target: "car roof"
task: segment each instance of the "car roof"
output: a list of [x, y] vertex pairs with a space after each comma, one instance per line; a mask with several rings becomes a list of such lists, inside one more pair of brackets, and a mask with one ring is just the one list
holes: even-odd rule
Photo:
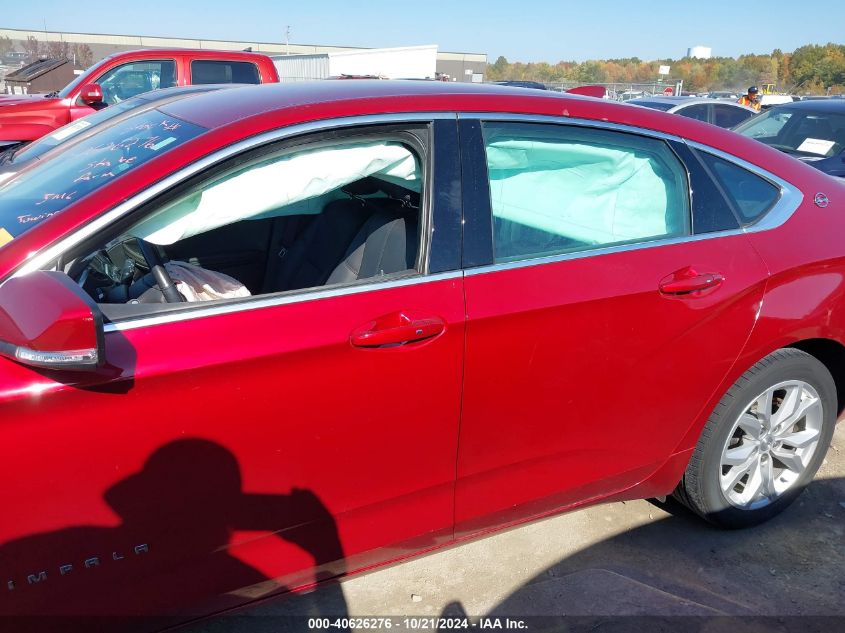
[[797, 101], [775, 106], [771, 109], [783, 110], [785, 109], [824, 113], [845, 113], [845, 99], [832, 98], [830, 99], [824, 99], [801, 101]]
[[[528, 103], [530, 99], [560, 99], [562, 109], [565, 101], [598, 102], [595, 98], [533, 89], [490, 84], [454, 83], [432, 81], [384, 80], [329, 81], [310, 81], [256, 85], [189, 97], [163, 109], [168, 114], [208, 128], [218, 127], [246, 118], [270, 112], [334, 103], [338, 105], [338, 115], [342, 115], [340, 102], [348, 101], [367, 102], [372, 113], [390, 112], [389, 102], [414, 98], [434, 97], [443, 102], [439, 110], [449, 110], [455, 108], [447, 102], [464, 96], [489, 97], [482, 109], [486, 111], [507, 111], [504, 101], [512, 104], [514, 99], [521, 99]], [[410, 110], [406, 106], [402, 111]]]
[[117, 52], [106, 57], [103, 61], [130, 57], [134, 59], [155, 59], [164, 56], [187, 56], [198, 59], [219, 59], [223, 57], [228, 60], [248, 60], [253, 61], [257, 58], [266, 58], [264, 54], [254, 52], [210, 49], [170, 48], [151, 48]]

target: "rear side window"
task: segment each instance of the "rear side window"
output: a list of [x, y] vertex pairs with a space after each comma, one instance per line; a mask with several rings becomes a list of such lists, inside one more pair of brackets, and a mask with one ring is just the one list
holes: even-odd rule
[[716, 183], [698, 158], [686, 144], [672, 141], [672, 148], [685, 164], [689, 173], [690, 192], [692, 209], [692, 229], [695, 234], [700, 234], [731, 230], [736, 230], [740, 226], [736, 214]]
[[697, 104], [678, 110], [677, 113], [685, 117], [690, 118], [704, 122], [708, 122], [708, 112], [710, 105], [708, 104]]
[[250, 62], [205, 60], [192, 60], [191, 65], [192, 84], [242, 83], [247, 84], [260, 84], [260, 78], [256, 65]]
[[724, 193], [735, 209], [744, 227], [754, 223], [773, 207], [780, 197], [780, 189], [763, 178], [743, 168], [705, 152], [697, 152], [702, 160], [712, 173], [718, 183], [723, 189]]
[[717, 104], [713, 106], [714, 118], [713, 123], [718, 126], [724, 128], [731, 128], [753, 116], [753, 112], [748, 111], [743, 108], [724, 104]]
[[515, 123], [484, 123], [483, 130], [491, 198], [495, 262], [505, 262], [598, 248], [610, 245], [641, 242], [688, 234], [690, 222], [686, 172], [678, 159], [663, 141], [620, 132], [549, 124]]

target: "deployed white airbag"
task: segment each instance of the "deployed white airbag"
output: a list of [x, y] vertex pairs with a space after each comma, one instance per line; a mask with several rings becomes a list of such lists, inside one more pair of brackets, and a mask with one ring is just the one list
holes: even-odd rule
[[[494, 216], [589, 244], [604, 244], [670, 234], [683, 228], [683, 220], [679, 219], [680, 227], [667, 226], [667, 211], [675, 192], [667, 190], [667, 181], [657, 173], [654, 159], [645, 154], [638, 154], [630, 150], [596, 146], [574, 142], [560, 143], [525, 140], [503, 140], [490, 143], [487, 147], [488, 168], [491, 182], [491, 202]], [[682, 218], [683, 209], [673, 209]]]
[[252, 296], [250, 291], [241, 283], [235, 279], [222, 273], [205, 269], [182, 261], [170, 261], [165, 263], [165, 268], [179, 291], [185, 298], [189, 302], [246, 297]]
[[347, 184], [374, 175], [418, 189], [419, 175], [414, 155], [399, 143], [381, 142], [340, 145], [291, 153], [263, 164], [250, 166], [173, 203], [133, 228], [130, 234], [154, 244], [169, 245], [182, 239], [242, 220], [287, 215], [319, 213], [325, 201], [319, 199]]

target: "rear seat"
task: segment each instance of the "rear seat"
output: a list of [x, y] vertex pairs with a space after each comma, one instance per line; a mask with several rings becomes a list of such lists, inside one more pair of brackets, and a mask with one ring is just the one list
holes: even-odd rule
[[310, 222], [290, 247], [279, 256], [275, 252], [268, 262], [263, 291], [268, 293], [299, 289], [352, 281], [382, 274], [389, 274], [414, 268], [417, 248], [417, 210], [403, 207], [401, 202], [387, 198], [368, 198], [365, 204], [353, 199], [335, 201], [327, 205], [323, 211]]

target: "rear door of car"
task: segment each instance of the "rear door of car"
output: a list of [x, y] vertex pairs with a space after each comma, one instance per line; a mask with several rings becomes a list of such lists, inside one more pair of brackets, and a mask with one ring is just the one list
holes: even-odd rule
[[456, 534], [546, 512], [623, 489], [644, 479], [674, 452], [704, 405], [738, 355], [753, 326], [767, 272], [710, 176], [684, 143], [656, 133], [596, 122], [561, 122], [553, 118], [464, 115], [460, 128], [464, 157], [467, 344], [456, 500]]
[[[1, 488], [0, 504], [15, 519], [4, 522], [0, 534], [0, 560], [12, 591], [0, 603], [0, 613], [111, 614], [203, 614], [431, 546], [452, 537], [455, 459], [459, 425], [465, 313], [460, 256], [460, 169], [455, 116], [402, 116], [347, 120], [307, 127], [314, 135], [332, 127], [324, 141], [342, 145], [347, 135], [378, 134], [383, 121], [392, 131], [407, 124], [430, 132], [424, 146], [423, 219], [416, 272], [391, 277], [380, 275], [358, 283], [255, 297], [235, 304], [208, 302], [185, 311], [153, 311], [107, 324], [105, 335], [106, 366], [93, 374], [46, 374], [0, 358], [1, 383], [25, 388], [1, 389], [0, 478], [18, 483]], [[279, 132], [281, 149], [310, 140], [287, 128]], [[237, 170], [245, 148], [226, 158]]]

